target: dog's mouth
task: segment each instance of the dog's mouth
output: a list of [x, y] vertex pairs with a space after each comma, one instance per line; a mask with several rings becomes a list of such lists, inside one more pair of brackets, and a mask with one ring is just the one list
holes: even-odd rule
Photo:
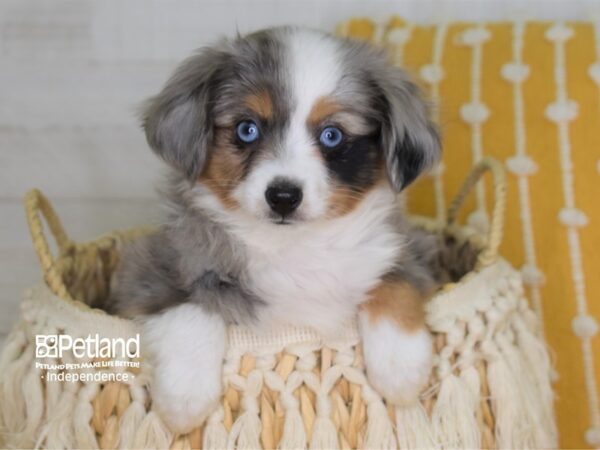
[[295, 221], [285, 217], [279, 217], [281, 218], [276, 218], [271, 220], [271, 222], [277, 225], [290, 225], [294, 224]]
[[289, 215], [284, 216], [277, 214], [271, 214], [269, 218], [270, 222], [276, 225], [293, 225], [298, 223], [302, 221], [299, 218], [294, 215]]

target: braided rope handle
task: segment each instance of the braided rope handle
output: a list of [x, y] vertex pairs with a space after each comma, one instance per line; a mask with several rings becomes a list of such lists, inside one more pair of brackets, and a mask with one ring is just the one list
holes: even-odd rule
[[25, 206], [26, 216], [33, 245], [39, 259], [42, 269], [45, 282], [53, 293], [63, 298], [71, 299], [70, 295], [60, 273], [57, 269], [55, 259], [45, 235], [42, 219], [43, 217], [49, 228], [51, 234], [54, 238], [58, 247], [59, 253], [63, 251], [72, 243], [69, 239], [56, 213], [47, 198], [37, 189], [33, 189], [26, 194], [25, 201]]
[[486, 172], [490, 172], [492, 176], [494, 198], [490, 224], [487, 235], [487, 245], [479, 255], [477, 264], [478, 268], [482, 268], [492, 264], [497, 260], [499, 247], [501, 243], [503, 235], [506, 200], [506, 181], [504, 169], [500, 162], [490, 157], [484, 157], [476, 164], [451, 203], [447, 213], [447, 226], [454, 225], [457, 219], [458, 214], [468, 195]]

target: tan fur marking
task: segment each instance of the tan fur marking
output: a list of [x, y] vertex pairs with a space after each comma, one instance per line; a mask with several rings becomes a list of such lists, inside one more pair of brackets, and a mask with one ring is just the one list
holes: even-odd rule
[[384, 318], [388, 318], [394, 321], [403, 329], [407, 331], [415, 331], [423, 328], [425, 322], [424, 307], [426, 298], [418, 292], [419, 291], [406, 282], [382, 281], [381, 284], [370, 292], [370, 300], [362, 305], [363, 310], [366, 310], [371, 323], [375, 323]]
[[260, 93], [248, 95], [244, 100], [245, 105], [253, 111], [263, 119], [271, 119], [273, 116], [273, 105], [271, 97], [267, 91], [261, 91]]
[[377, 186], [379, 186], [383, 183], [387, 183], [386, 176], [382, 168], [380, 175], [380, 180], [370, 187], [365, 190], [358, 191], [342, 184], [334, 184], [331, 189], [331, 194], [328, 199], [327, 210], [327, 217], [330, 219], [340, 217], [353, 211], [367, 195], [370, 192]]
[[342, 216], [351, 212], [357, 207], [367, 194], [368, 191], [356, 191], [342, 185], [336, 185], [332, 190], [331, 194], [328, 200], [328, 218], [333, 218]]
[[226, 138], [231, 129], [221, 129], [217, 131], [215, 148], [213, 148], [205, 167], [199, 179], [202, 182], [214, 192], [226, 208], [231, 209], [237, 208], [239, 204], [232, 196], [233, 191], [238, 184], [242, 176], [243, 170], [243, 158], [239, 151], [228, 143]]
[[320, 97], [314, 104], [309, 115], [307, 119], [309, 126], [313, 126], [317, 125], [321, 123], [330, 116], [343, 110], [342, 106], [334, 99], [330, 97]]

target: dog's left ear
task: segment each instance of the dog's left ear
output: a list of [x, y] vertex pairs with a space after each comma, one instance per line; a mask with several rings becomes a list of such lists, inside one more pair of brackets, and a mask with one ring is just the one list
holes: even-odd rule
[[141, 112], [143, 126], [149, 144], [153, 151], [173, 168], [182, 173], [191, 180], [195, 180], [202, 170], [208, 155], [208, 151], [212, 136], [212, 107], [215, 103], [213, 97], [219, 75], [230, 55], [224, 50], [226, 43], [219, 46], [205, 48], [185, 61], [179, 66], [158, 95], [147, 101]]
[[380, 109], [383, 114], [381, 137], [388, 177], [392, 185], [397, 191], [401, 191], [410, 184], [423, 172], [430, 168], [439, 160], [441, 153], [440, 137], [437, 127], [429, 120], [429, 109], [419, 89], [407, 76], [402, 70], [394, 67], [388, 67], [384, 72], [380, 73], [375, 81], [380, 91]]

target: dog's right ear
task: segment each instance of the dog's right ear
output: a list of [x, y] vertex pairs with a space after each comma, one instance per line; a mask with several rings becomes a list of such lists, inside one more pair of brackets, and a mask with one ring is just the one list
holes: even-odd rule
[[193, 181], [199, 176], [207, 157], [207, 149], [212, 138], [211, 99], [219, 79], [219, 73], [227, 60], [228, 52], [215, 48], [207, 48], [189, 58], [180, 65], [159, 94], [147, 101], [142, 111], [142, 122], [149, 145], [157, 154], [171, 166]]

